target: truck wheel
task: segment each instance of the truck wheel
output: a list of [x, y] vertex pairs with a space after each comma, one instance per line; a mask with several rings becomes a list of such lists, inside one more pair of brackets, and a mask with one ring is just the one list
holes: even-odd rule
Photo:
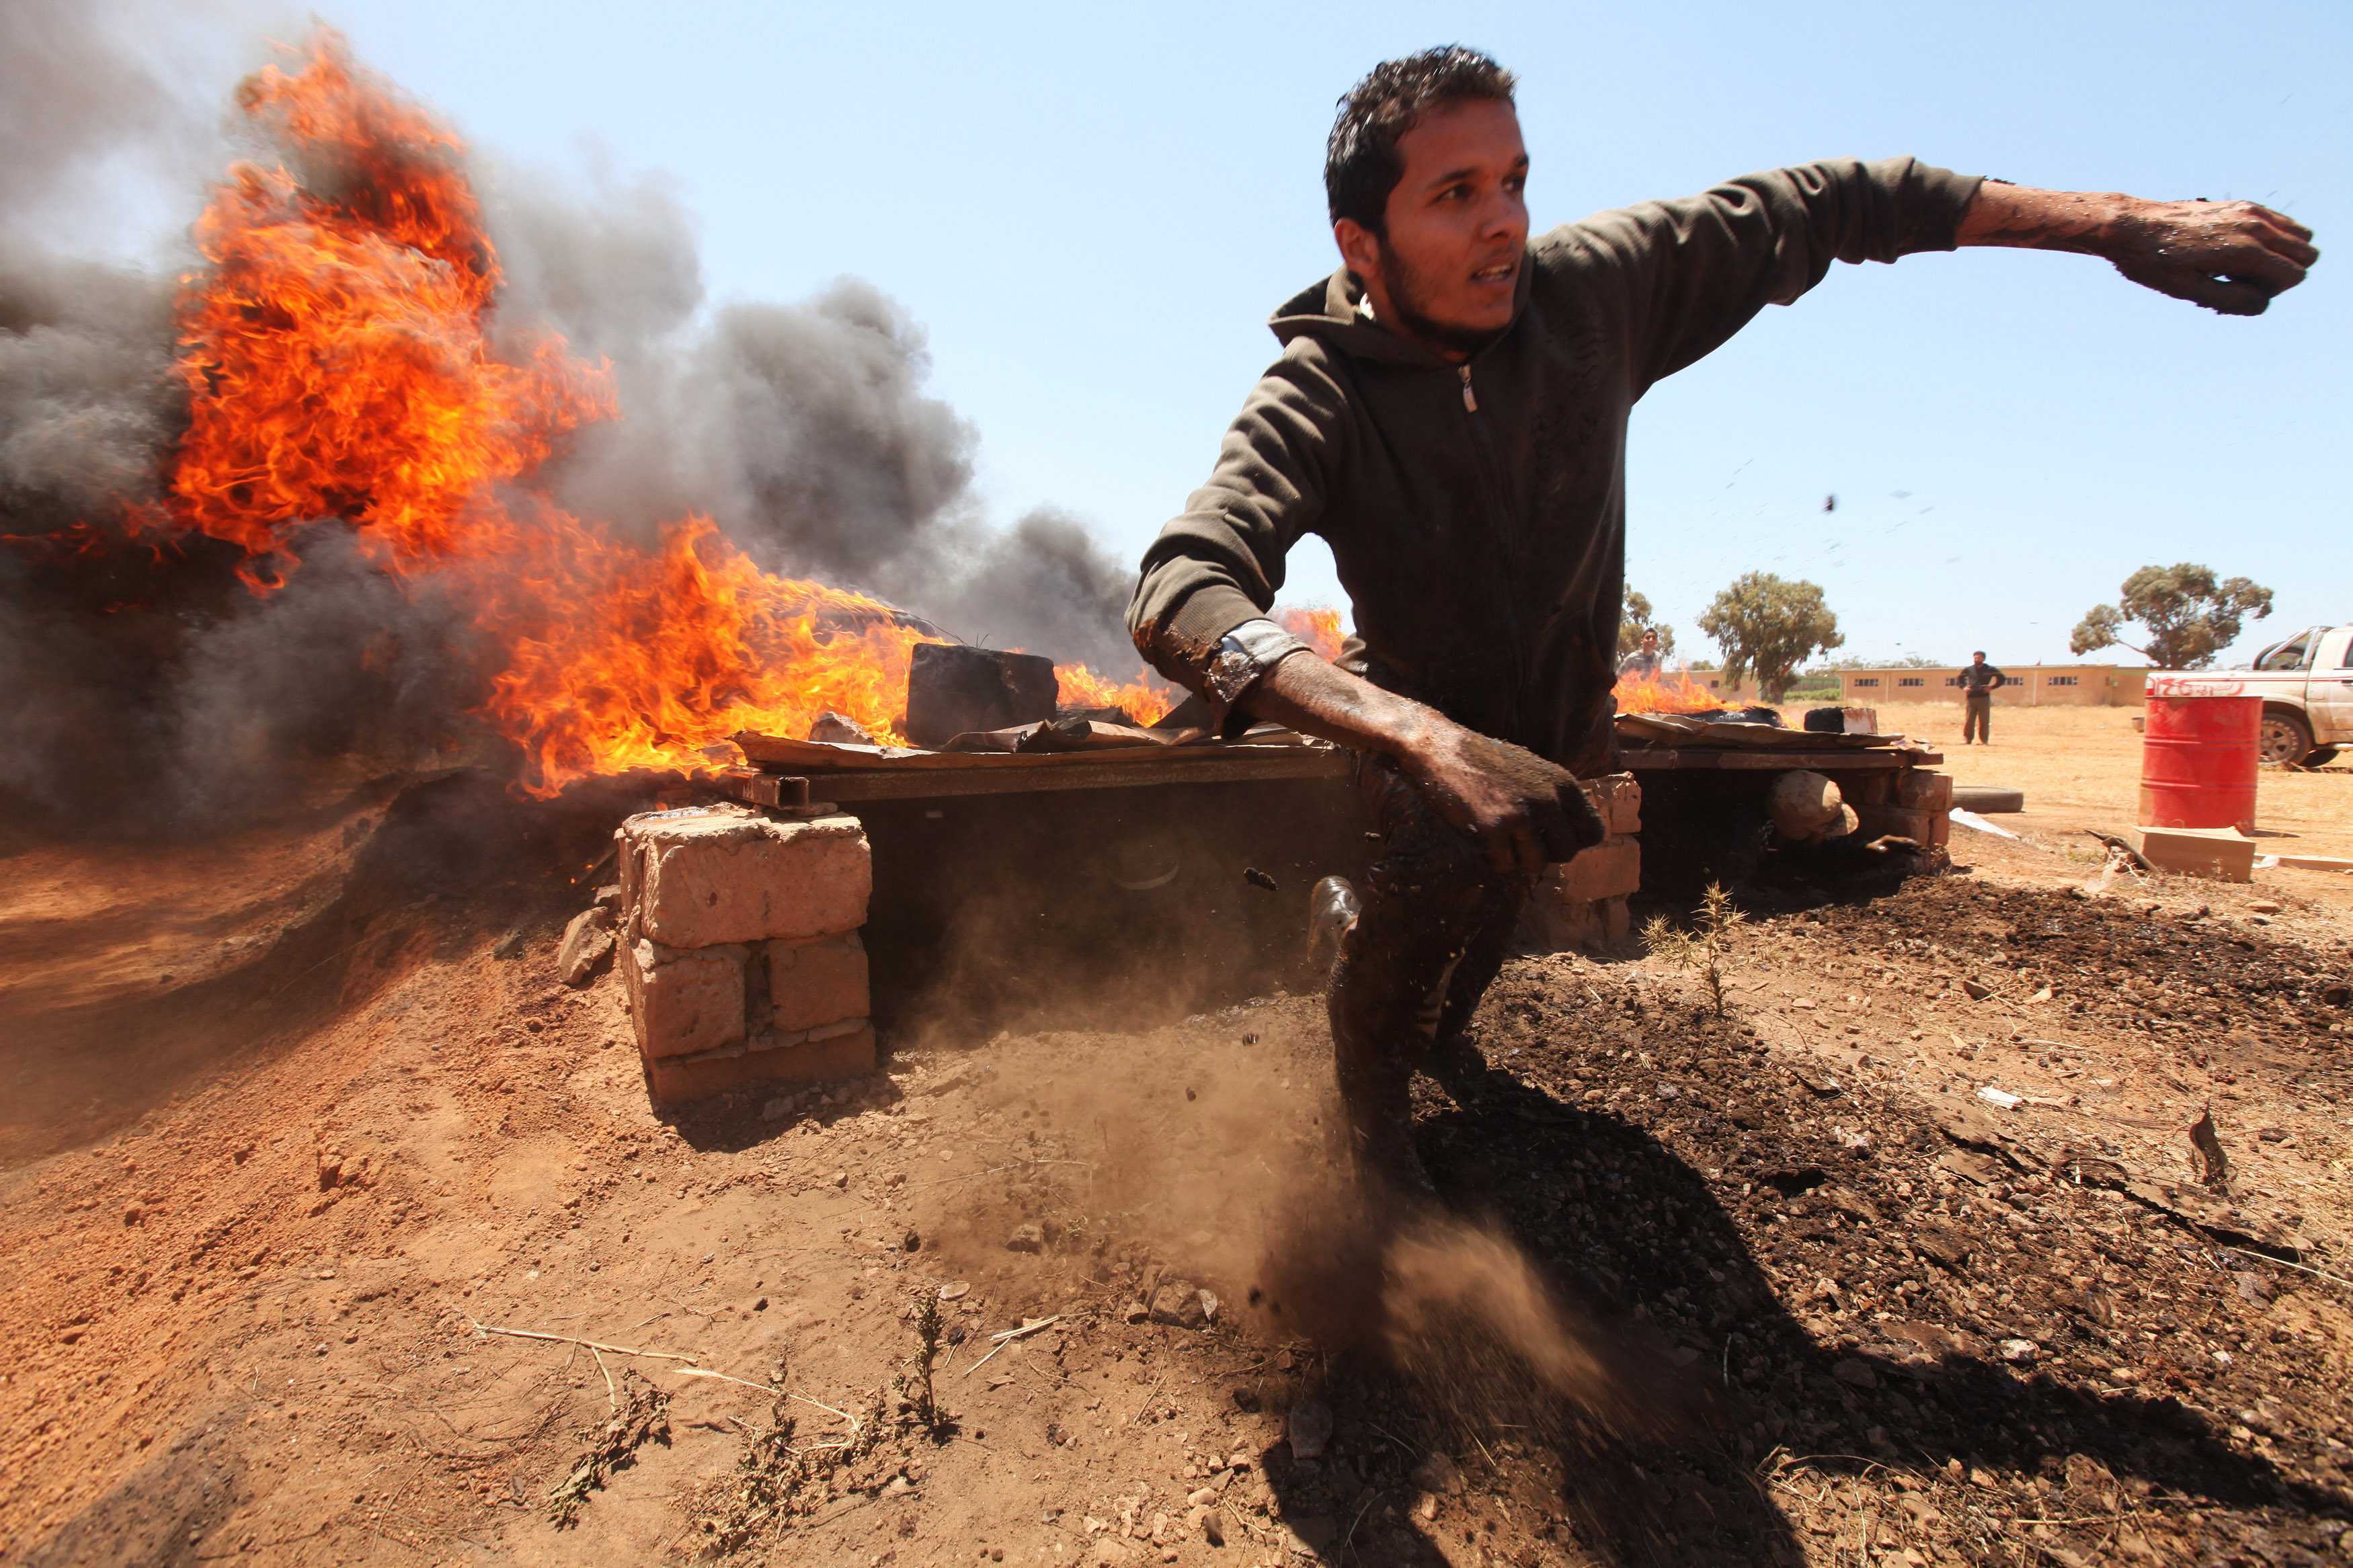
[[2023, 792], [2017, 789], [1989, 785], [1957, 785], [1951, 791], [1951, 804], [1955, 807], [1983, 815], [2019, 813], [2024, 810]]
[[2259, 755], [2261, 763], [2274, 766], [2294, 766], [2302, 764], [2314, 749], [2314, 739], [2308, 723], [2303, 716], [2291, 710], [2267, 708], [2263, 712], [2259, 735]]

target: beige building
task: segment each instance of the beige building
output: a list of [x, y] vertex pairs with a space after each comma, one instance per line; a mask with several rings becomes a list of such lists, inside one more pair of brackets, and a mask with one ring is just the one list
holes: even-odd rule
[[[2140, 706], [2148, 668], [2102, 665], [2025, 666], [1994, 662], [2010, 682], [1991, 695], [1996, 706]], [[1852, 707], [1907, 702], [1960, 702], [1958, 667], [1919, 668], [1858, 669], [1840, 670], [1843, 703]]]
[[1691, 670], [1686, 673], [1691, 682], [1715, 696], [1728, 707], [1738, 707], [1763, 702], [1761, 689], [1753, 679], [1744, 679], [1736, 682], [1727, 681], [1721, 670]]

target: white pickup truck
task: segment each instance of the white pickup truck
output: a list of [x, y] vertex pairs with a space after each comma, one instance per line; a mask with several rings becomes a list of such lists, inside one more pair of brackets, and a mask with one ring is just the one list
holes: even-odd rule
[[2263, 761], [2278, 765], [2317, 767], [2334, 759], [2340, 746], [2353, 747], [2353, 626], [2312, 626], [2263, 650], [2246, 669], [2214, 673], [2217, 679], [2237, 680], [2241, 693], [2263, 699], [2260, 746]]

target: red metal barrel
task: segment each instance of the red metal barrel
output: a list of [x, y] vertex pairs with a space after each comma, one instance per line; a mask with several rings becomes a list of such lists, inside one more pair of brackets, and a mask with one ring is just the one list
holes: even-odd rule
[[2138, 816], [2143, 826], [2254, 829], [2261, 698], [2241, 694], [2241, 684], [2228, 678], [2152, 674], [2147, 679], [2143, 768]]

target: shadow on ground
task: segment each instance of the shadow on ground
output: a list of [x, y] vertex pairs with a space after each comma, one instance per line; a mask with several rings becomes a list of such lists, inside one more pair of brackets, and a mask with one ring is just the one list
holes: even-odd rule
[[[1328, 1559], [1437, 1566], [1448, 1560], [1433, 1538], [1462, 1526], [1454, 1510], [1416, 1515], [1414, 1466], [1432, 1447], [1460, 1457], [1483, 1487], [1533, 1471], [1558, 1478], [1551, 1507], [1567, 1517], [1578, 1548], [1613, 1564], [1800, 1563], [1806, 1556], [1773, 1482], [1795, 1460], [1814, 1474], [1903, 1472], [1951, 1493], [1975, 1470], [2004, 1491], [1978, 1493], [1988, 1510], [2031, 1518], [2056, 1485], [2073, 1500], [2162, 1509], [2168, 1499], [2208, 1510], [2217, 1542], [2237, 1530], [2297, 1538], [2353, 1502], [2226, 1443], [2210, 1419], [2174, 1398], [2104, 1386], [2084, 1365], [2099, 1352], [2130, 1361], [2114, 1305], [2094, 1290], [2052, 1289], [2034, 1302], [2044, 1353], [2030, 1367], [2007, 1363], [1985, 1322], [1977, 1333], [1936, 1324], [1968, 1320], [1971, 1285], [1897, 1279], [2001, 1271], [1995, 1243], [1894, 1195], [1906, 1178], [1926, 1178], [1940, 1139], [1931, 1127], [1874, 1129], [1883, 1145], [1867, 1176], [1838, 1163], [1825, 1113], [1733, 1023], [1652, 1016], [1640, 1031], [1576, 1026], [1503, 985], [1500, 1024], [1442, 1065], [1445, 1095], [1427, 1096], [1419, 1143], [1448, 1202], [1518, 1243], [1567, 1301], [1588, 1303], [1597, 1321], [1628, 1324], [1627, 1347], [1681, 1371], [1643, 1370], [1660, 1396], [1694, 1412], [1679, 1437], [1629, 1441], [1532, 1397], [1514, 1402], [1404, 1377], [1370, 1357], [1342, 1357], [1324, 1384], [1338, 1436], [1324, 1464], [1300, 1466], [1278, 1445], [1266, 1462], [1279, 1498]], [[1852, 1310], [1837, 1322], [1792, 1315], [1791, 1265], [1829, 1269], [1823, 1283]], [[1673, 1124], [1683, 1155], [1577, 1086], [1615, 1083]], [[1972, 1560], [1994, 1543], [1955, 1538], [1968, 1527], [1947, 1520], [1939, 1542]], [[1750, 1243], [1761, 1219], [1779, 1256], [1780, 1288]], [[2021, 1267], [2001, 1281], [2031, 1297], [2052, 1279]], [[1737, 1222], [1718, 1195], [1747, 1189], [1757, 1207]], [[1846, 1261], [1823, 1261], [1807, 1250], [1825, 1240]]]

